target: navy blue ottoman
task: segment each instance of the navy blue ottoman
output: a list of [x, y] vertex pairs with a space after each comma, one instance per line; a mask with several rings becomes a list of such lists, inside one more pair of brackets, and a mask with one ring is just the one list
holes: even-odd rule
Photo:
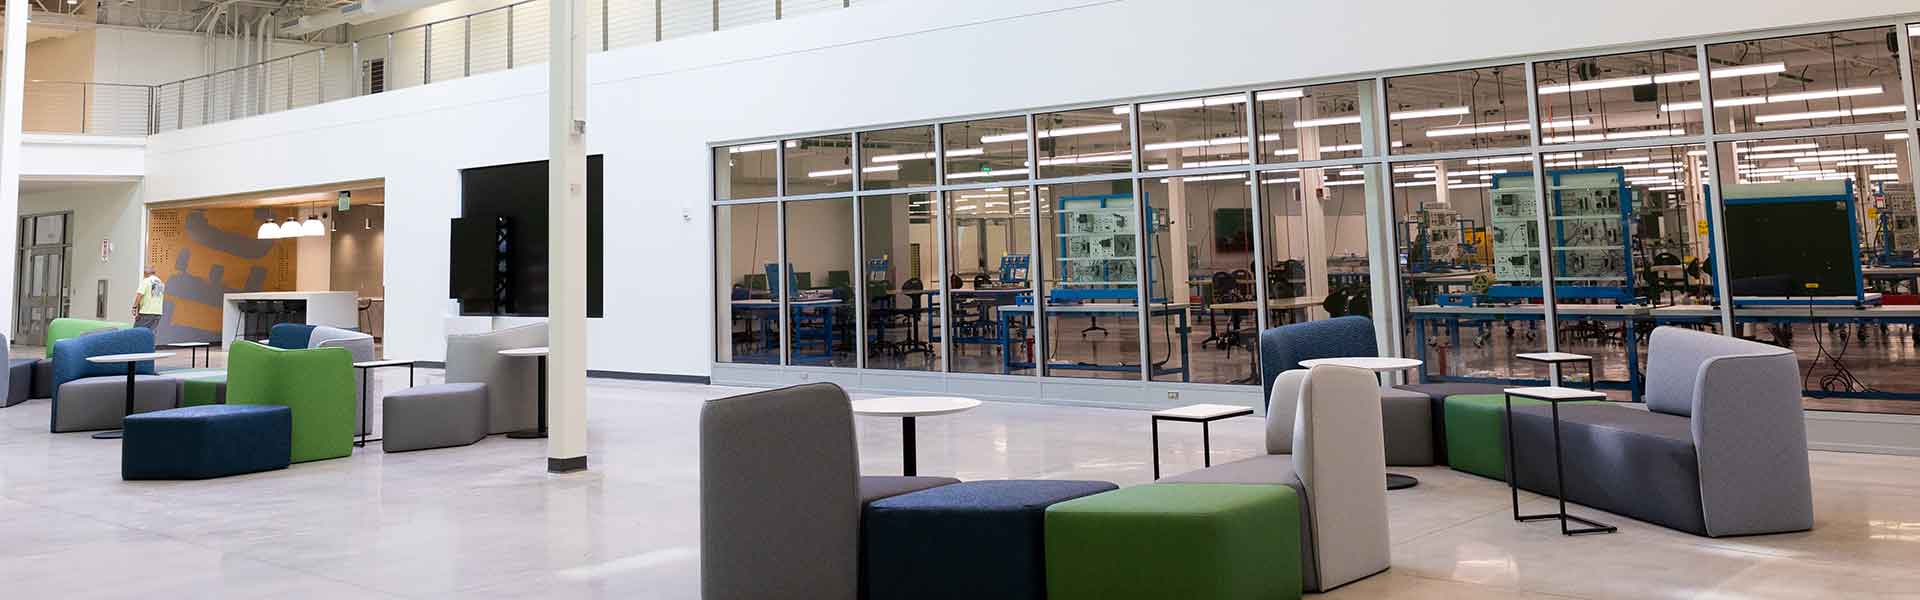
[[135, 414], [124, 418], [122, 474], [124, 480], [166, 479], [201, 479], [287, 468], [291, 454], [291, 410], [286, 406], [270, 405], [221, 404], [189, 407]]
[[862, 519], [867, 599], [958, 599], [1041, 600], [1046, 593], [1043, 532], [1046, 507], [1056, 503], [1117, 489], [1111, 482], [1081, 481], [1009, 480], [962, 482], [875, 501], [866, 508]]

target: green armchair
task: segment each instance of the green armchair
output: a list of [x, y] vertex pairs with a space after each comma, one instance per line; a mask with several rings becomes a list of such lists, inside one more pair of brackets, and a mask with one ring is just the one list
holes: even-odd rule
[[227, 403], [232, 404], [282, 405], [292, 409], [292, 440], [290, 461], [296, 463], [350, 456], [355, 426], [356, 394], [352, 353], [345, 348], [329, 347], [294, 350], [284, 350], [246, 341], [235, 341], [229, 354]]

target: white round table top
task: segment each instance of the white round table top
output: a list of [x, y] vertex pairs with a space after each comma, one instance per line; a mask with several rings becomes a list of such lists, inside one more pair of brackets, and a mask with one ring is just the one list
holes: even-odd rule
[[549, 347], [527, 347], [501, 350], [497, 353], [504, 356], [526, 357], [539, 356], [545, 356], [549, 354]]
[[910, 417], [933, 416], [957, 413], [972, 409], [980, 405], [980, 401], [974, 399], [958, 397], [909, 396], [883, 397], [852, 401], [852, 412], [858, 415], [892, 417]]
[[149, 353], [135, 353], [92, 356], [87, 358], [88, 362], [99, 364], [106, 364], [136, 362], [142, 362], [175, 356], [175, 353], [167, 352], [153, 352]]
[[185, 348], [191, 348], [206, 347], [212, 344], [209, 342], [175, 342], [173, 343], [163, 344], [168, 347]]
[[1338, 358], [1311, 359], [1298, 362], [1302, 367], [1309, 368], [1321, 365], [1329, 365], [1350, 367], [1364, 369], [1376, 372], [1385, 372], [1405, 370], [1420, 367], [1424, 362], [1417, 359], [1390, 357], [1342, 357]]

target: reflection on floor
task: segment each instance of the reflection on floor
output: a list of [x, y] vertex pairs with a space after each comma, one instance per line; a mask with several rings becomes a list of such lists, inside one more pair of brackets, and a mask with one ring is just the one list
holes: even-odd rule
[[[593, 380], [588, 385], [591, 471], [565, 477], [544, 473], [544, 443], [493, 436], [473, 446], [387, 455], [374, 450], [281, 471], [204, 481], [120, 482], [119, 443], [48, 432], [46, 400], [0, 410], [0, 557], [0, 587], [16, 598], [349, 597], [400, 598], [695, 598], [699, 587], [697, 417], [701, 401], [746, 391], [712, 386]], [[1814, 452], [1813, 461], [1817, 526], [1808, 533], [1716, 540], [1693, 537], [1605, 513], [1593, 515], [1622, 527], [1616, 535], [1568, 539], [1549, 523], [1514, 524], [1503, 484], [1441, 468], [1399, 468], [1424, 483], [1389, 495], [1392, 569], [1329, 594], [1323, 598], [1881, 598], [1920, 589], [1920, 572], [1912, 569], [1920, 532], [1920, 459]], [[920, 420], [918, 440], [921, 471], [970, 478], [1083, 478], [1137, 486], [1150, 479], [1148, 416], [1143, 412], [990, 402], [969, 413]], [[863, 473], [898, 473], [900, 451], [899, 421], [858, 418]], [[1246, 417], [1212, 424], [1215, 463], [1244, 458], [1263, 448], [1263, 421]], [[1177, 473], [1200, 466], [1198, 427], [1169, 425], [1160, 432], [1165, 469]], [[382, 387], [404, 385], [405, 372], [379, 374]], [[1528, 510], [1547, 510], [1550, 500], [1523, 494]]]

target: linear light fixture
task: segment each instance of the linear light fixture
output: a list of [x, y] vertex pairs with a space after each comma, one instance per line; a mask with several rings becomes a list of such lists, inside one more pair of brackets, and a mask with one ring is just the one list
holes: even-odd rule
[[1491, 183], [1471, 183], [1469, 184], [1463, 184], [1447, 185], [1448, 189], [1462, 189], [1485, 188], [1493, 187]]
[[1118, 162], [1131, 161], [1132, 157], [1131, 152], [1116, 152], [1114, 153], [1105, 153], [1063, 156], [1041, 159], [1040, 164], [1046, 166], [1074, 164], [1082, 164], [1106, 162]]
[[[806, 174], [810, 178], [826, 178], [846, 176], [851, 174], [853, 170], [849, 169], [841, 169], [817, 171], [813, 171]], [[866, 167], [861, 170], [864, 173], [896, 172], [901, 168], [896, 164], [891, 164], [874, 167]]]
[[[877, 163], [900, 162], [904, 161], [932, 159], [939, 155], [935, 152], [925, 152], [923, 153], [915, 153], [880, 155], [872, 157], [871, 161]], [[957, 158], [983, 155], [985, 151], [984, 147], [951, 149], [946, 152], [947, 158]]]
[[[1124, 125], [1120, 123], [1103, 124], [1050, 129], [1044, 129], [1038, 134], [1038, 139], [1042, 139], [1094, 134], [1119, 132], [1124, 130]], [[1026, 140], [1026, 132], [1022, 132], [984, 136], [980, 138], [982, 144], [1022, 141]]]
[[[1243, 94], [1233, 94], [1212, 97], [1141, 104], [1141, 113], [1147, 113], [1181, 109], [1242, 104], [1246, 101]], [[1132, 109], [1128, 105], [1114, 108], [1113, 113], [1117, 115], [1125, 115]]]
[[[1528, 131], [1529, 124], [1523, 121], [1518, 121], [1474, 126], [1432, 129], [1426, 132], [1426, 137], [1444, 137], [1490, 133], [1515, 132]], [[1586, 118], [1573, 118], [1547, 121], [1542, 123], [1542, 129], [1564, 129], [1584, 127], [1591, 125], [1591, 120]]]
[[[1236, 166], [1248, 164], [1248, 161], [1244, 159], [1226, 159], [1228, 160], [1204, 161], [1183, 164], [1181, 168], [1199, 168], [1225, 166]], [[1152, 171], [1168, 170], [1171, 166], [1166, 163], [1147, 164], [1147, 170]]]
[[[729, 147], [729, 153], [734, 154], [775, 150], [779, 146], [777, 142], [765, 142], [760, 143]], [[785, 143], [787, 148], [797, 148], [799, 145], [797, 141], [789, 141]]]
[[1825, 150], [1806, 152], [1789, 152], [1750, 154], [1742, 158], [1749, 160], [1756, 160], [1826, 156], [1841, 156], [1863, 154], [1871, 151], [1864, 148], [1850, 148], [1846, 149]]
[[1902, 179], [1901, 174], [1888, 173], [1890, 174], [1872, 174], [1867, 178], [1871, 181], [1898, 181]]
[[1850, 155], [1843, 159], [1838, 159], [1818, 156], [1812, 157], [1794, 158], [1793, 162], [1797, 164], [1804, 163], [1816, 163], [1839, 160], [1850, 161], [1857, 161], [1879, 159], [1896, 159], [1898, 154], [1892, 153], [1881, 153], [1879, 154], [1864, 154]]
[[1678, 191], [1684, 188], [1679, 185], [1669, 185], [1665, 186], [1651, 187], [1647, 188], [1648, 191]]
[[[1453, 171], [1447, 173], [1448, 178], [1482, 175], [1504, 174], [1510, 172], [1506, 169], [1488, 169], [1484, 170]], [[1436, 178], [1437, 172], [1422, 172], [1420, 173], [1414, 173], [1413, 177], [1422, 178]]]
[[1243, 136], [1195, 140], [1185, 140], [1169, 142], [1157, 142], [1143, 145], [1144, 151], [1152, 152], [1156, 151], [1203, 147], [1243, 145], [1247, 143], [1247, 137]]
[[1358, 124], [1362, 122], [1362, 118], [1356, 114], [1351, 116], [1345, 116], [1300, 120], [1292, 121], [1293, 128], [1312, 128], [1326, 126], [1345, 125]]
[[[1681, 71], [1658, 74], [1633, 76], [1586, 81], [1569, 84], [1543, 86], [1539, 88], [1539, 94], [1546, 95], [1656, 84], [1694, 82], [1699, 80], [1698, 71]], [[1761, 75], [1784, 72], [1786, 68], [1785, 63], [1767, 63], [1711, 69], [1709, 76], [1714, 79], [1755, 75]]]
[[992, 171], [972, 171], [946, 174], [948, 179], [966, 179], [1029, 174], [1029, 169], [1023, 168]]
[[1389, 120], [1400, 120], [1454, 116], [1463, 116], [1471, 113], [1471, 109], [1466, 106], [1455, 106], [1390, 113]]
[[1678, 135], [1686, 134], [1686, 129], [1667, 129], [1613, 132], [1560, 136], [1548, 136], [1542, 139], [1543, 143], [1585, 142], [1642, 138]]
[[1508, 163], [1528, 162], [1532, 158], [1524, 156], [1512, 156], [1510, 157], [1499, 157], [1476, 159], [1472, 159], [1465, 161], [1469, 165], [1509, 164]]
[[1406, 166], [1395, 166], [1393, 170], [1395, 174], [1427, 172], [1437, 171], [1437, 167], [1430, 165], [1410, 165]]
[[1881, 159], [1859, 160], [1849, 160], [1833, 163], [1834, 166], [1841, 167], [1864, 166], [1897, 165], [1898, 161], [1894, 158], [1885, 158]]
[[1795, 144], [1782, 144], [1766, 146], [1758, 146], [1749, 148], [1737, 147], [1733, 150], [1736, 153], [1763, 152], [1772, 152], [1796, 150], [1807, 150], [1816, 149], [1820, 146], [1815, 143], [1797, 143]]
[[[1420, 187], [1432, 187], [1436, 185], [1436, 181], [1416, 181], [1414, 182], [1403, 182], [1393, 184], [1393, 187], [1399, 188]], [[1461, 184], [1462, 180], [1450, 179], [1446, 182], [1449, 184]]]
[[1905, 112], [1904, 106], [1898, 105], [1885, 106], [1789, 113], [1754, 116], [1755, 123], [1767, 123], [1783, 121], [1824, 119]]
[[[1769, 103], [1779, 103], [1882, 94], [1885, 88], [1875, 85], [1831, 90], [1818, 90], [1774, 95], [1752, 96], [1743, 96], [1714, 99], [1712, 104], [1717, 107], [1732, 107], [1754, 105]], [[1663, 104], [1659, 107], [1661, 112], [1700, 110], [1704, 104], [1700, 101]]]
[[1904, 140], [1909, 138], [1909, 134], [1902, 132], [1892, 133], [1885, 134], [1884, 139], [1889, 140]]
[[1896, 163], [1881, 163], [1873, 165], [1871, 168], [1875, 170], [1891, 170], [1898, 169], [1899, 165]]
[[1331, 187], [1357, 185], [1361, 185], [1367, 182], [1363, 179], [1359, 180], [1328, 180], [1323, 182], [1323, 185]]

